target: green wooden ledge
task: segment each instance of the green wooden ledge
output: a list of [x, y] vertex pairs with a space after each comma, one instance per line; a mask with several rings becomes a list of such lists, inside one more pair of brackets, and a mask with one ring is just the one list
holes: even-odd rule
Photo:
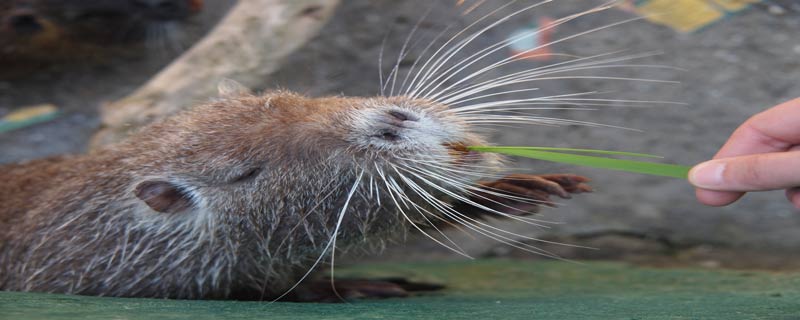
[[434, 294], [403, 299], [374, 300], [337, 304], [308, 304], [224, 301], [189, 301], [85, 297], [50, 294], [0, 292], [0, 319], [314, 319], [626, 319], [800, 319], [800, 273], [790, 273], [689, 269], [658, 269], [599, 262], [576, 263], [548, 261], [475, 260], [477, 261], [366, 265], [337, 269], [338, 276], [404, 276], [417, 280], [442, 282], [448, 285], [448, 289]]

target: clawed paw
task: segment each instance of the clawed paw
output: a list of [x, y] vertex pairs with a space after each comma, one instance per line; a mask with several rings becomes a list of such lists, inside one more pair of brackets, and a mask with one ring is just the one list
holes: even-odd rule
[[299, 286], [287, 300], [295, 301], [318, 302], [342, 302], [355, 299], [374, 299], [406, 297], [418, 292], [424, 292], [440, 290], [445, 287], [441, 285], [416, 282], [412, 282], [402, 278], [388, 278], [386, 279], [337, 279], [332, 284], [330, 280], [318, 280]]
[[531, 175], [525, 174], [515, 174], [493, 181], [478, 182], [484, 191], [472, 197], [472, 200], [482, 205], [507, 214], [521, 215], [538, 212], [541, 205], [552, 207], [557, 206], [550, 198], [554, 195], [567, 200], [573, 194], [591, 192], [592, 188], [586, 183], [590, 181], [587, 177], [570, 174]]

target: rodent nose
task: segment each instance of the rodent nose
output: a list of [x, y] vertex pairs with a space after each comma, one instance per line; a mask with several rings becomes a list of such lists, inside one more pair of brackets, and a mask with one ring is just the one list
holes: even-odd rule
[[377, 137], [378, 137], [384, 140], [392, 142], [400, 140], [400, 135], [395, 130], [391, 129], [383, 129], [378, 133]]
[[403, 121], [414, 121], [417, 119], [411, 119], [410, 115], [404, 112], [396, 110], [393, 110], [388, 112], [388, 114], [397, 120], [402, 122]]
[[413, 122], [419, 120], [416, 116], [412, 114], [402, 110], [391, 110], [387, 112], [391, 123], [402, 127], [402, 122], [409, 121]]
[[10, 17], [9, 22], [9, 26], [15, 31], [21, 34], [33, 34], [42, 31], [43, 27], [36, 16], [32, 14], [28, 13], [22, 13]]
[[395, 142], [401, 139], [401, 131], [409, 128], [405, 124], [408, 122], [414, 122], [418, 120], [416, 116], [408, 112], [401, 110], [391, 110], [386, 112], [386, 115], [382, 121], [386, 125], [382, 125], [378, 128], [377, 134], [373, 135], [387, 141]]

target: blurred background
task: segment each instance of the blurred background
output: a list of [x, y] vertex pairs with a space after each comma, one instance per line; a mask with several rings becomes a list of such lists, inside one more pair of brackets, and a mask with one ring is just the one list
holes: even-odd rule
[[[535, 84], [539, 91], [501, 94], [491, 99], [512, 99], [583, 92], [602, 92], [604, 98], [673, 102], [602, 106], [589, 110], [542, 110], [539, 115], [625, 127], [551, 126], [524, 125], [487, 131], [493, 144], [607, 149], [664, 155], [666, 162], [690, 165], [709, 159], [739, 124], [759, 111], [800, 95], [800, 5], [794, 1], [682, 1], [684, 8], [661, 1], [621, 1], [621, 7], [587, 15], [553, 28], [546, 27], [556, 19], [585, 11], [606, 1], [559, 0], [517, 14], [485, 33], [452, 59], [459, 62], [477, 51], [527, 31], [547, 28], [546, 37], [529, 38], [491, 54], [486, 61], [499, 61], [548, 40], [558, 40], [596, 28], [600, 29], [547, 47], [537, 54], [524, 57], [487, 73], [488, 79], [563, 61], [556, 53], [582, 57], [607, 53], [620, 57], [641, 54], [642, 58], [623, 63], [637, 66], [580, 71]], [[32, 106], [50, 105], [58, 110], [52, 120], [0, 133], [0, 164], [60, 154], [84, 152], [100, 122], [99, 107], [130, 94], [206, 34], [236, 1], [144, 1], [137, 6], [119, 6], [97, 1], [100, 10], [80, 1], [13, 1], [0, 7], [0, 117], [15, 120]], [[729, 208], [706, 208], [695, 201], [692, 187], [682, 180], [590, 169], [517, 159], [514, 166], [536, 173], [575, 173], [591, 177], [595, 193], [576, 196], [556, 209], [543, 210], [540, 217], [557, 223], [546, 229], [502, 221], [492, 222], [509, 231], [550, 240], [593, 247], [597, 250], [548, 245], [546, 249], [574, 259], [620, 259], [653, 265], [783, 269], [800, 267], [800, 217], [780, 192], [750, 194]], [[409, 43], [417, 45], [398, 61], [400, 78], [409, 72], [428, 42], [439, 43], [496, 9], [501, 8], [484, 26], [534, 3], [500, 1], [344, 0], [317, 35], [285, 59], [279, 70], [263, 78], [256, 90], [282, 88], [313, 96], [328, 95], [369, 96], [379, 94], [379, 56], [382, 50], [384, 76], [391, 70], [412, 29], [417, 28]], [[428, 240], [409, 233], [408, 242], [391, 247], [378, 259], [462, 259]], [[452, 232], [452, 236], [474, 256], [537, 258], [479, 236]], [[113, 21], [123, 24], [129, 32], [111, 35], [92, 31]], [[103, 13], [82, 20], [63, 13], [83, 11]], [[601, 76], [662, 81], [597, 79]], [[525, 89], [529, 84], [509, 87], [504, 90]], [[601, 27], [636, 19], [607, 28]]]

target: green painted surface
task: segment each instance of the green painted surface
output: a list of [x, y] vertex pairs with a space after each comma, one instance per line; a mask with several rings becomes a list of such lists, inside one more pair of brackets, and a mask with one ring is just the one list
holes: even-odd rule
[[0, 319], [322, 319], [548, 319], [800, 319], [800, 273], [781, 273], [679, 269], [651, 269], [611, 263], [584, 263], [479, 260], [450, 263], [427, 263], [359, 266], [338, 270], [338, 276], [406, 276], [415, 279], [448, 283], [449, 289], [434, 294], [404, 299], [374, 300], [337, 304], [310, 304], [222, 301], [189, 301], [107, 298], [8, 292], [0, 293]]

